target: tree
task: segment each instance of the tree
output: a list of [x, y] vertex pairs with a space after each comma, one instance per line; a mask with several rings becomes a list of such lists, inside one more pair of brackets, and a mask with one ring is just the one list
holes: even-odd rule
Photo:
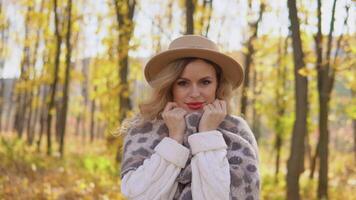
[[27, 114], [28, 107], [27, 106], [29, 99], [28, 93], [27, 89], [25, 85], [29, 80], [30, 67], [30, 56], [31, 51], [30, 46], [30, 16], [33, 9], [33, 5], [29, 3], [26, 7], [25, 22], [25, 30], [24, 43], [20, 69], [20, 76], [19, 80], [16, 84], [16, 111], [14, 123], [14, 127], [17, 132], [18, 138], [22, 138], [24, 128], [25, 124], [25, 117]]
[[296, 101], [295, 106], [295, 120], [292, 135], [290, 156], [287, 163], [287, 199], [292, 200], [300, 200], [299, 187], [299, 175], [303, 172], [304, 168], [304, 140], [307, 130], [306, 126], [307, 122], [307, 115], [308, 101], [307, 103], [308, 85], [307, 78], [301, 75], [299, 71], [305, 67], [303, 51], [299, 25], [298, 13], [296, 4], [296, 0], [288, 0], [289, 17], [291, 24], [292, 39], [293, 53], [294, 65], [295, 87], [295, 97]]
[[253, 43], [255, 39], [256, 40], [258, 32], [259, 24], [261, 22], [264, 10], [265, 10], [265, 4], [261, 2], [259, 12], [257, 20], [254, 22], [250, 23], [250, 27], [252, 31], [252, 33], [247, 42], [247, 52], [245, 56], [245, 63], [244, 68], [245, 66], [244, 73], [244, 79], [242, 87], [240, 105], [242, 106], [241, 107], [240, 111], [242, 115], [246, 117], [247, 113], [248, 95], [248, 91], [250, 83], [250, 68], [252, 67], [253, 63], [253, 57], [255, 53], [255, 48]]
[[135, 9], [136, 4], [136, 0], [127, 0], [123, 1], [117, 0], [113, 0], [114, 2], [117, 23], [118, 25], [118, 53], [119, 56], [118, 61], [118, 75], [120, 82], [120, 87], [121, 89], [119, 95], [119, 120], [120, 122], [126, 118], [128, 112], [131, 108], [131, 104], [129, 96], [128, 70], [129, 64], [128, 51], [129, 53], [129, 43], [132, 37], [134, 29], [134, 24], [133, 20]]
[[62, 110], [60, 120], [60, 124], [59, 124], [61, 128], [59, 133], [60, 137], [59, 151], [61, 156], [63, 157], [64, 147], [64, 142], [66, 127], [67, 112], [68, 108], [69, 94], [70, 77], [71, 61], [71, 56], [72, 48], [71, 41], [72, 13], [72, 0], [68, 0], [67, 7], [67, 29], [65, 42], [66, 50], [67, 50], [66, 55], [65, 66], [66, 64], [65, 73], [65, 79], [63, 91], [62, 106], [63, 106], [61, 110]]
[[52, 150], [51, 136], [52, 118], [55, 110], [55, 101], [56, 91], [58, 80], [58, 76], [60, 61], [61, 48], [62, 40], [62, 36], [60, 32], [59, 12], [57, 6], [58, 8], [58, 0], [54, 0], [54, 4], [53, 9], [54, 15], [55, 33], [56, 43], [55, 58], [54, 65], [53, 80], [50, 87], [50, 99], [48, 107], [47, 124], [46, 126], [47, 130], [47, 154], [50, 155]]
[[[316, 42], [321, 43], [317, 47], [318, 60], [317, 64], [318, 78], [319, 109], [319, 139], [317, 147], [317, 153], [319, 153], [320, 161], [319, 168], [318, 191], [318, 198], [323, 199], [328, 198], [328, 165], [329, 147], [328, 149], [329, 141], [328, 119], [330, 108], [330, 100], [335, 78], [336, 66], [333, 66], [331, 62], [331, 52], [333, 40], [333, 35], [335, 19], [335, 12], [336, 4], [337, 0], [334, 0], [333, 3], [332, 14], [330, 24], [330, 28], [328, 36], [326, 54], [325, 56], [326, 62], [322, 62], [322, 49], [320, 45], [322, 44], [321, 27], [321, 20], [320, 12], [321, 2], [322, 1], [318, 0], [318, 32], [316, 38]], [[342, 37], [341, 34], [337, 43], [336, 49], [335, 60], [339, 50]], [[344, 23], [345, 25], [347, 24], [348, 14], [347, 16]], [[348, 7], [345, 11], [348, 13]]]
[[188, 34], [194, 34], [194, 14], [195, 6], [193, 0], [185, 0], [186, 12], [186, 29], [185, 33]]
[[[2, 1], [0, 1], [0, 74], [2, 74], [2, 72], [4, 65], [6, 57], [7, 51], [7, 47], [9, 32], [9, 22], [7, 18], [5, 16], [4, 11], [3, 13], [4, 6]], [[4, 101], [5, 83], [4, 79], [0, 75], [0, 132], [3, 130], [2, 115], [4, 107]]]
[[[38, 79], [37, 75], [36, 70], [32, 70], [32, 79], [30, 83], [31, 87], [29, 89], [30, 96], [28, 105], [29, 109], [27, 121], [27, 144], [32, 145], [34, 139], [35, 133], [35, 129], [38, 116], [38, 105], [36, 104], [38, 97], [37, 98], [41, 85], [36, 79]], [[42, 37], [41, 38], [43, 31], [44, 27], [43, 20], [40, 20], [43, 15], [44, 5], [45, 1], [41, 0], [40, 5], [38, 10], [34, 10], [33, 18], [32, 16], [33, 25], [31, 29], [35, 30], [35, 37], [32, 49], [30, 65], [34, 69], [37, 62], [38, 53], [39, 51], [39, 47]], [[33, 111], [34, 109], [34, 115], [33, 113], [32, 115]]]
[[48, 107], [46, 106], [47, 98], [46, 98], [49, 92], [49, 87], [48, 87], [45, 85], [43, 85], [40, 93], [42, 94], [42, 97], [41, 101], [43, 106], [41, 107], [39, 123], [40, 123], [39, 134], [39, 136], [36, 143], [37, 145], [37, 150], [39, 153], [40, 149], [41, 143], [44, 131], [46, 130], [46, 125], [48, 114]]
[[[90, 141], [93, 142], [94, 140], [95, 132], [94, 128], [95, 124], [95, 120], [94, 120], [96, 108], [96, 101], [94, 97], [91, 101], [90, 114]], [[96, 92], [97, 88], [95, 85], [93, 89], [94, 91], [95, 92]]]
[[278, 47], [277, 75], [275, 91], [276, 103], [275, 108], [276, 106], [276, 114], [277, 118], [275, 120], [274, 127], [276, 134], [275, 142], [274, 146], [277, 153], [276, 156], [276, 161], [275, 180], [277, 180], [279, 172], [280, 166], [280, 157], [281, 151], [283, 144], [283, 134], [286, 130], [286, 126], [284, 121], [287, 107], [287, 101], [285, 97], [287, 89], [287, 71], [288, 73], [287, 64], [285, 61], [287, 56], [288, 40], [289, 37], [284, 38], [286, 39], [281, 38]]
[[203, 0], [202, 2], [197, 0], [185, 0], [185, 11], [186, 19], [185, 34], [198, 34], [203, 35], [207, 37], [210, 28], [210, 24], [213, 8], [213, 0]]
[[203, 4], [202, 6], [198, 5], [199, 10], [201, 10], [201, 12], [199, 12], [200, 16], [200, 20], [198, 19], [199, 23], [197, 27], [197, 30], [200, 34], [205, 36], [206, 37], [207, 37], [210, 29], [211, 15], [212, 17], [213, 7], [213, 0], [203, 0]]
[[[315, 37], [315, 49], [317, 57], [316, 63], [316, 67], [318, 71], [322, 68], [322, 41], [321, 22], [321, 9], [322, 5], [321, 4], [321, 0], [318, 0], [317, 12], [318, 24], [318, 31]], [[312, 160], [310, 178], [313, 178], [314, 171], [316, 163], [316, 160], [319, 155], [320, 143], [318, 142], [316, 149], [315, 155]], [[318, 86], [318, 90], [320, 90], [322, 81], [321, 82], [321, 77], [319, 72], [318, 74], [318, 81], [317, 79]]]

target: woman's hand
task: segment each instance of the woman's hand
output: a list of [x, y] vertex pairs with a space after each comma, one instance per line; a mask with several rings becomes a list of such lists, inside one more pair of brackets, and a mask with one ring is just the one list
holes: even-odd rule
[[182, 108], [178, 107], [178, 105], [174, 102], [168, 102], [164, 109], [162, 113], [162, 117], [169, 130], [169, 137], [170, 137], [180, 143], [183, 143], [183, 140], [186, 127], [184, 116], [188, 113]]
[[216, 130], [220, 124], [224, 119], [227, 113], [226, 103], [224, 100], [220, 100], [216, 99], [212, 104], [205, 105], [203, 109], [204, 109], [204, 112], [200, 121], [199, 128], [199, 132], [207, 131]]

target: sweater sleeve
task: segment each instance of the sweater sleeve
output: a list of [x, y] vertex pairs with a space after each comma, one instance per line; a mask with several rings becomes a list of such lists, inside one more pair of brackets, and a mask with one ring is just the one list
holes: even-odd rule
[[181, 170], [186, 164], [189, 154], [189, 149], [178, 143], [174, 140], [166, 136], [155, 148], [155, 153], [149, 158], [145, 160], [142, 165], [135, 170], [132, 170], [125, 174], [121, 183], [121, 192], [129, 199], [139, 200], [156, 199], [165, 199], [169, 200], [172, 199], [177, 188], [177, 184], [175, 180]]
[[193, 199], [202, 200], [224, 200], [229, 199], [230, 187], [230, 177], [229, 164], [226, 156], [227, 154], [227, 146], [223, 138], [222, 133], [215, 130], [213, 131], [202, 132], [189, 136], [188, 141], [190, 145], [193, 156], [191, 163], [192, 171], [192, 193]]

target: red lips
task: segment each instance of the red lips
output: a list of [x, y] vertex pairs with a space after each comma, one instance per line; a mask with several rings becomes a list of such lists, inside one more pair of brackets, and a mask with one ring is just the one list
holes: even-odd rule
[[189, 108], [193, 110], [198, 110], [202, 108], [203, 108], [204, 104], [203, 102], [192, 102], [190, 103], [186, 103]]

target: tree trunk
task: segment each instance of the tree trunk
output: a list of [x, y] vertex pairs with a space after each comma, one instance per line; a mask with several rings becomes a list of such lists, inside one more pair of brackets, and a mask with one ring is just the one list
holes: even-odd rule
[[80, 132], [81, 115], [83, 114], [79, 113], [76, 117], [75, 129], [76, 133], [74, 133], [78, 136]]
[[[0, 54], [0, 75], [2, 75], [5, 61], [5, 55], [4, 57], [5, 51], [3, 50], [5, 50], [7, 34], [7, 29], [5, 24], [5, 26], [2, 24], [0, 35], [1, 39]], [[4, 92], [5, 88], [5, 84], [4, 80], [2, 76], [0, 76], [0, 133], [1, 133], [3, 129], [2, 122], [2, 112], [5, 106], [4, 107], [5, 99]], [[3, 14], [3, 5], [1, 0], [0, 2], [0, 16], [4, 15]], [[2, 19], [0, 20], [4, 20], [6, 19]]]
[[[59, 97], [55, 97], [55, 104], [54, 106], [56, 111], [55, 114], [55, 140], [59, 145], [60, 141], [61, 123], [61, 121], [60, 123], [63, 110], [63, 103], [61, 99], [60, 100], [60, 95], [57, 96]], [[61, 81], [58, 81], [57, 89], [56, 89], [59, 93], [59, 91], [63, 91], [63, 86]]]
[[[316, 67], [318, 71], [321, 70], [322, 66], [322, 46], [323, 40], [322, 36], [321, 23], [321, 6], [322, 8], [321, 0], [318, 0], [317, 14], [318, 22], [318, 31], [316, 36], [315, 37], [315, 42], [317, 59], [316, 62]], [[316, 165], [316, 162], [320, 154], [320, 140], [319, 138], [317, 145], [314, 156], [313, 156], [311, 164], [311, 168], [309, 178], [311, 179], [313, 178]], [[322, 90], [321, 89], [321, 76], [318, 76], [318, 91]]]
[[45, 129], [46, 129], [46, 120], [47, 122], [46, 116], [48, 116], [48, 112], [46, 104], [47, 94], [48, 94], [48, 90], [46, 86], [47, 85], [43, 85], [42, 102], [41, 112], [40, 117], [40, 124], [39, 137], [37, 141], [37, 151], [40, 152], [41, 143], [43, 134]]
[[[3, 130], [2, 119], [3, 112], [2, 112], [5, 107], [5, 94], [4, 96], [5, 84], [4, 80], [1, 76], [0, 78], [0, 134]], [[0, 72], [2, 72], [2, 68], [3, 66], [0, 67]], [[8, 117], [10, 117], [9, 115]]]
[[319, 101], [320, 105], [319, 118], [320, 122], [319, 120], [320, 139], [319, 137], [320, 143], [320, 150], [319, 154], [320, 160], [319, 171], [318, 192], [318, 198], [321, 199], [327, 199], [328, 178], [327, 173], [328, 175], [328, 145], [329, 141], [328, 120], [328, 116], [329, 110], [328, 105], [329, 101], [327, 100], [330, 98], [322, 98]]
[[60, 52], [61, 47], [62, 39], [61, 35], [59, 31], [59, 19], [57, 7], [57, 0], [54, 0], [54, 5], [53, 10], [54, 8], [55, 22], [55, 27], [56, 45], [55, 58], [54, 67], [54, 71], [53, 75], [54, 79], [52, 83], [51, 82], [50, 100], [48, 108], [47, 125], [46, 124], [47, 130], [47, 154], [51, 156], [52, 146], [51, 139], [52, 119], [54, 112], [55, 105], [56, 87], [57, 89], [58, 75], [60, 62], [60, 58], [61, 50]]
[[354, 142], [354, 160], [356, 163], [356, 119], [352, 119], [353, 126], [353, 130]]
[[328, 123], [329, 105], [331, 93], [333, 87], [333, 83], [335, 72], [330, 63], [332, 43], [332, 36], [334, 28], [336, 1], [334, 0], [333, 4], [332, 13], [330, 24], [330, 29], [328, 37], [327, 49], [326, 56], [326, 64], [318, 70], [318, 76], [321, 82], [319, 89], [319, 128], [320, 138], [319, 136], [320, 144], [320, 150], [319, 154], [320, 160], [319, 170], [318, 191], [318, 199], [328, 199], [328, 158], [329, 150], [328, 152], [329, 136]]
[[9, 131], [12, 117], [13, 107], [14, 104], [16, 105], [16, 100], [17, 99], [13, 99], [17, 97], [16, 96], [14, 93], [16, 80], [14, 79], [11, 83], [11, 87], [9, 87], [11, 91], [10, 92], [10, 98], [9, 98], [11, 102], [15, 102], [15, 103], [10, 103], [8, 107], [7, 113], [8, 115], [8, 117], [5, 124], [6, 124], [5, 130], [6, 132]]
[[[40, 113], [39, 110], [40, 112], [40, 107], [36, 107], [35, 110], [33, 122], [29, 131], [30, 132], [29, 136], [30, 135], [32, 136], [31, 141], [31, 146], [33, 142], [33, 139], [34, 141], [36, 130], [39, 128], [37, 128], [39, 123], [38, 122]], [[38, 95], [40, 95], [39, 91], [38, 91]], [[38, 90], [41, 88], [39, 86], [39, 89]], [[44, 103], [43, 105], [45, 105]]]
[[295, 97], [296, 101], [295, 108], [295, 119], [292, 136], [290, 156], [287, 163], [287, 200], [300, 200], [299, 187], [299, 179], [300, 175], [304, 169], [304, 140], [307, 130], [306, 124], [307, 122], [307, 116], [308, 100], [307, 102], [308, 85], [307, 78], [302, 76], [298, 73], [301, 68], [305, 67], [303, 50], [302, 49], [302, 44], [300, 31], [299, 26], [299, 22], [296, 4], [296, 0], [288, 0], [289, 17], [291, 22], [292, 39], [293, 51], [294, 67], [295, 83]]
[[278, 177], [280, 169], [280, 161], [281, 149], [283, 145], [283, 138], [282, 136], [285, 131], [284, 121], [280, 120], [284, 117], [286, 108], [286, 101], [284, 97], [286, 92], [287, 67], [285, 63], [281, 60], [287, 55], [288, 41], [289, 36], [286, 36], [284, 43], [281, 39], [279, 46], [278, 47], [277, 79], [276, 88], [275, 86], [276, 97], [277, 119], [276, 117], [274, 128], [276, 132], [275, 145], [276, 156], [275, 181], [278, 182]]
[[241, 108], [241, 115], [247, 118], [247, 104], [248, 100], [247, 93], [249, 87], [250, 79], [249, 81], [250, 72], [250, 68], [252, 60], [252, 55], [254, 52], [254, 47], [253, 49], [252, 44], [249, 39], [248, 46], [248, 53], [246, 57], [245, 63], [244, 78], [242, 87], [241, 98], [241, 104], [240, 102]]
[[94, 127], [95, 123], [94, 119], [95, 113], [95, 103], [96, 103], [94, 99], [91, 104], [91, 113], [90, 128], [90, 141], [93, 142], [94, 140], [94, 135], [95, 137], [94, 131]]
[[[196, 10], [200, 10], [201, 13], [200, 16], [201, 16], [199, 20], [199, 26], [195, 31], [199, 33], [201, 35], [205, 35], [203, 36], [207, 37], [210, 27], [211, 18], [213, 9], [213, 0], [204, 0], [203, 3], [202, 8], [200, 9], [199, 8]], [[198, 4], [197, 6], [199, 6]]]
[[[91, 102], [90, 117], [90, 141], [93, 142], [95, 134], [94, 132], [95, 122], [95, 118], [94, 118], [95, 116], [96, 102], [94, 98]], [[94, 93], [96, 90], [96, 86], [94, 86]]]
[[129, 59], [128, 57], [129, 47], [129, 43], [133, 34], [134, 28], [134, 24], [133, 20], [136, 3], [136, 1], [132, 1], [128, 0], [126, 1], [122, 1], [114, 0], [115, 8], [119, 30], [119, 34], [118, 41], [119, 39], [118, 51], [119, 55], [118, 66], [119, 69], [118, 74], [120, 81], [121, 90], [119, 96], [119, 118], [120, 124], [126, 117], [128, 112], [131, 108], [131, 104], [129, 96], [129, 84], [127, 79], [128, 77], [128, 64]]
[[66, 45], [67, 52], [66, 55], [66, 60], [65, 79], [63, 91], [63, 95], [62, 104], [63, 106], [61, 114], [60, 127], [61, 127], [60, 132], [60, 141], [59, 150], [61, 157], [63, 157], [64, 151], [64, 143], [66, 127], [66, 124], [68, 105], [69, 98], [70, 80], [71, 56], [71, 54], [72, 48], [70, 38], [71, 40], [71, 35], [72, 15], [72, 0], [68, 0], [67, 9], [67, 22]]
[[[17, 95], [16, 108], [16, 112], [14, 124], [15, 130], [17, 131], [18, 137], [18, 138], [22, 138], [24, 127], [25, 129], [25, 117], [27, 114], [28, 93], [26, 89], [21, 89], [23, 90], [18, 91], [16, 95]], [[30, 13], [33, 9], [30, 5], [27, 7], [27, 11], [25, 19], [25, 38], [24, 36], [25, 44], [23, 50], [23, 56], [21, 62], [20, 78], [19, 81], [20, 83], [27, 82], [29, 78], [30, 55], [30, 47], [28, 43], [30, 35], [29, 31], [29, 27]]]
[[[131, 108], [131, 104], [129, 96], [129, 86], [127, 78], [128, 76], [128, 57], [127, 53], [129, 52], [120, 52], [126, 54], [124, 58], [120, 59], [119, 64], [120, 62], [120, 68], [119, 72], [121, 84], [122, 89], [119, 96], [119, 105], [120, 109], [119, 114], [119, 121], [122, 122], [126, 117], [128, 112]], [[128, 45], [128, 42], [125, 41], [126, 44], [124, 45]]]
[[193, 0], [185, 0], [186, 12], [186, 34], [194, 34], [194, 14], [195, 6]]
[[[354, 138], [353, 137], [354, 147], [354, 160], [356, 163], [356, 119], [354, 118], [352, 120], [353, 132], [353, 136]], [[354, 99], [356, 98], [356, 91], [351, 88], [351, 98]]]
[[261, 2], [260, 7], [259, 16], [256, 22], [252, 23], [251, 29], [253, 30], [252, 34], [248, 40], [247, 45], [248, 52], [247, 52], [245, 60], [245, 65], [244, 78], [242, 87], [241, 98], [241, 107], [240, 112], [241, 110], [241, 115], [245, 117], [247, 120], [247, 112], [248, 98], [247, 94], [249, 89], [250, 81], [250, 69], [252, 66], [253, 61], [253, 57], [255, 53], [255, 49], [253, 45], [254, 40], [257, 38], [259, 24], [262, 19], [263, 14], [265, 9], [265, 4]]
[[[81, 125], [81, 133], [85, 135], [87, 132], [87, 118], [86, 114], [87, 112], [89, 99], [88, 96], [88, 89], [89, 75], [88, 76], [89, 69], [88, 71], [89, 64], [88, 66], [89, 60], [83, 60], [82, 63], [82, 73], [84, 76], [84, 80], [82, 86], [82, 90], [81, 90], [83, 98], [84, 98], [84, 107], [83, 112], [80, 113], [80, 122], [82, 122], [78, 125]], [[79, 131], [79, 127], [77, 130]]]
[[255, 136], [257, 142], [259, 142], [261, 132], [260, 131], [260, 124], [261, 124], [260, 120], [260, 116], [256, 107], [256, 105], [257, 99], [261, 93], [261, 89], [258, 89], [257, 83], [258, 81], [257, 74], [258, 76], [256, 68], [254, 66], [253, 71], [253, 90], [252, 109], [252, 130]]
[[210, 25], [213, 9], [213, 0], [210, 0], [209, 3], [209, 11], [207, 24], [205, 32], [205, 37], [207, 37], [210, 29]]
[[28, 93], [30, 93], [29, 100], [27, 105], [29, 112], [28, 111], [27, 126], [27, 131], [26, 129], [27, 137], [27, 144], [30, 145], [32, 144], [32, 141], [33, 137], [32, 137], [30, 129], [31, 129], [32, 123], [32, 113], [33, 109], [32, 102], [33, 96], [33, 92], [32, 90]]
[[280, 167], [280, 159], [282, 143], [282, 139], [281, 135], [277, 134], [276, 135], [275, 143], [276, 157], [276, 161], [275, 166], [276, 164], [275, 171], [275, 180], [276, 184], [278, 182], [278, 178]]
[[318, 140], [317, 146], [315, 152], [315, 153], [312, 159], [310, 172], [309, 179], [313, 179], [314, 177], [315, 170], [318, 158], [319, 158], [320, 146], [320, 140]]
[[[30, 93], [29, 103], [28, 101], [29, 112], [27, 120], [27, 144], [32, 145], [34, 137], [34, 132], [33, 130], [36, 126], [37, 108], [32, 106], [34, 95], [37, 96], [38, 90], [39, 89], [35, 86], [36, 87], [30, 88], [29, 94]], [[41, 30], [39, 27], [36, 32], [35, 42], [33, 47], [33, 51], [32, 58], [30, 62], [32, 67], [34, 68], [36, 66], [38, 50], [40, 42], [40, 36]], [[44, 1], [42, 0], [40, 3], [40, 8], [38, 12], [43, 13]], [[33, 77], [34, 81], [37, 77], [36, 76], [36, 72], [34, 69], [33, 73]], [[34, 110], [34, 115], [33, 113]]]

